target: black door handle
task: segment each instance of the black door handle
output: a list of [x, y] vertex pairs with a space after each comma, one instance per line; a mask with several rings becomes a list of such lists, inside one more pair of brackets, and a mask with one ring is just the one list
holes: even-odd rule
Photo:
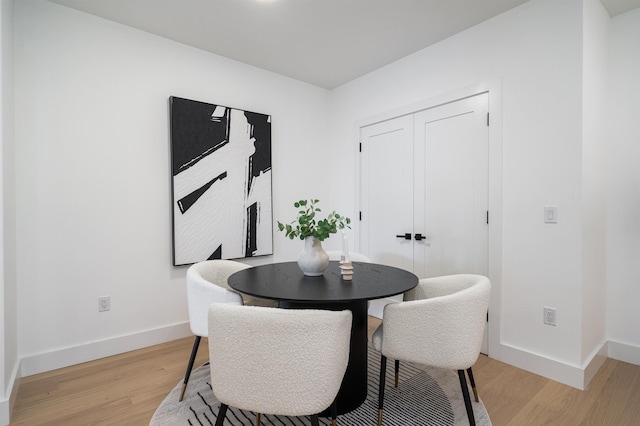
[[396, 237], [400, 238], [404, 238], [406, 240], [411, 240], [411, 235], [410, 233], [406, 233], [403, 235], [396, 235]]
[[427, 237], [422, 235], [423, 234], [417, 233], [415, 235], [415, 239], [416, 241], [420, 241], [424, 239], [427, 239]]

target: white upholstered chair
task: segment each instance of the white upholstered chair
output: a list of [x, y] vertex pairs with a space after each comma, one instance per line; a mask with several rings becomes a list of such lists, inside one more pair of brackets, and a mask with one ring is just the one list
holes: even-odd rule
[[464, 370], [467, 370], [476, 401], [478, 400], [471, 368], [477, 359], [480, 351], [489, 301], [491, 286], [489, 279], [481, 275], [459, 274], [425, 279], [421, 279], [417, 287], [408, 294], [410, 300], [384, 306], [383, 321], [372, 337], [372, 346], [381, 353], [378, 424], [382, 424], [383, 407], [387, 357], [396, 360], [396, 385], [400, 360], [449, 369], [457, 370], [470, 424], [474, 425], [475, 421]]
[[193, 264], [187, 271], [186, 280], [189, 319], [191, 330], [195, 336], [195, 340], [189, 360], [179, 400], [182, 401], [193, 366], [201, 338], [207, 336], [208, 331], [207, 322], [208, 308], [211, 303], [215, 302], [237, 304], [248, 304], [264, 306], [275, 306], [276, 302], [240, 294], [228, 288], [227, 279], [231, 274], [250, 267], [248, 265], [230, 260], [210, 260]]
[[[366, 255], [356, 252], [351, 252], [350, 250], [349, 255], [351, 262], [362, 262], [371, 263], [371, 261]], [[343, 252], [341, 251], [326, 251], [329, 257], [330, 261], [340, 261]]]
[[311, 416], [311, 424], [318, 425], [318, 414], [330, 406], [334, 426], [337, 411], [335, 400], [346, 370], [348, 361], [352, 315], [349, 310], [342, 311], [266, 308], [213, 303], [209, 309], [209, 340], [211, 383], [214, 394], [221, 404], [215, 426], [223, 425], [228, 406], [256, 412], [256, 424], [260, 424], [260, 413], [291, 416]]

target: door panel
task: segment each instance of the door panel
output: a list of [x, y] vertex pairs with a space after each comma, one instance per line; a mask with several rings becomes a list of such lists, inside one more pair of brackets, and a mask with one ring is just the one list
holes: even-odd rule
[[[361, 195], [360, 250], [374, 261], [412, 271], [421, 278], [460, 273], [488, 274], [488, 93], [478, 95], [361, 128]], [[383, 305], [399, 298], [371, 303], [370, 314], [381, 317]], [[414, 239], [408, 240], [395, 237], [409, 232]], [[487, 352], [486, 333], [482, 351]], [[427, 237], [418, 240], [416, 234]]]
[[421, 277], [429, 277], [460, 273], [477, 273], [486, 275], [488, 266], [488, 226], [487, 222], [488, 200], [488, 128], [486, 122], [488, 96], [483, 94], [415, 114], [416, 171], [415, 180], [415, 232], [426, 236], [426, 240], [416, 241], [414, 248], [414, 272]]
[[413, 164], [411, 160], [413, 156], [413, 116], [405, 116], [361, 128], [362, 151], [361, 156], [361, 203], [362, 219], [360, 225], [361, 233], [360, 250], [375, 262], [394, 266], [413, 271], [413, 242], [395, 236], [407, 233], [413, 234]]

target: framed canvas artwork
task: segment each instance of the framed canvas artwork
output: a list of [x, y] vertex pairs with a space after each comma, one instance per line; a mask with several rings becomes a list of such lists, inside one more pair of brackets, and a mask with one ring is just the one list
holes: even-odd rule
[[172, 179], [173, 229], [173, 265], [183, 265], [211, 259], [233, 259], [272, 254], [272, 220], [271, 119], [270, 115], [258, 113], [176, 97], [170, 97], [170, 120]]

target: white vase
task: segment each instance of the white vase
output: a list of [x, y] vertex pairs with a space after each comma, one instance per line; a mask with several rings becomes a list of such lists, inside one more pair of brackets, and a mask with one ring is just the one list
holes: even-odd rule
[[305, 276], [322, 276], [329, 263], [329, 257], [323, 249], [320, 241], [315, 237], [310, 236], [305, 238], [305, 245], [297, 260], [299, 267]]

